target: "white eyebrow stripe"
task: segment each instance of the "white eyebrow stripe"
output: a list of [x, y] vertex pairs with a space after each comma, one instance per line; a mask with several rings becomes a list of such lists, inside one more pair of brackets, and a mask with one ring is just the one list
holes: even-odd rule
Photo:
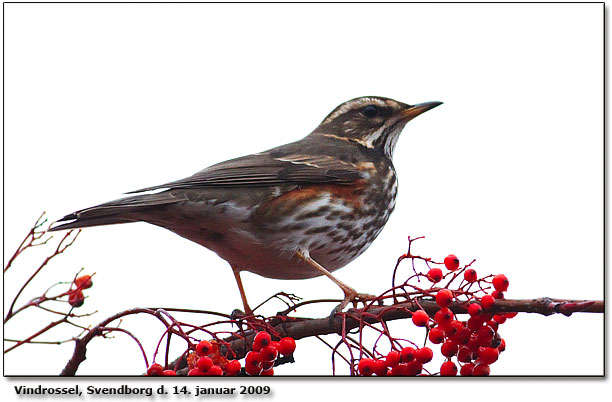
[[364, 97], [349, 101], [342, 105], [324, 120], [323, 125], [334, 119], [340, 115], [347, 112], [349, 110], [353, 109], [357, 106], [365, 104], [370, 104], [375, 103], [382, 107], [387, 105], [385, 101], [381, 99], [368, 97]]

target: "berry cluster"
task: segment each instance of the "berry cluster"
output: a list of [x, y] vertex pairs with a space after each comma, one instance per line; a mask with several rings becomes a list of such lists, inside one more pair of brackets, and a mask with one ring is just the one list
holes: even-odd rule
[[[461, 270], [458, 258], [451, 254], [444, 259], [444, 266], [449, 272], [445, 274], [441, 268], [430, 268], [426, 274], [416, 274], [417, 277], [424, 276], [435, 285], [450, 275], [449, 283], [444, 287], [433, 287], [429, 289], [416, 288], [422, 291], [423, 298], [435, 299], [437, 310], [432, 318], [423, 308], [413, 312], [411, 319], [414, 326], [427, 328], [425, 343], [429, 342], [434, 345], [440, 345], [440, 353], [445, 359], [438, 373], [443, 376], [454, 376], [459, 373], [463, 376], [485, 376], [490, 374], [490, 365], [497, 361], [500, 353], [505, 350], [505, 342], [498, 332], [498, 327], [508, 319], [514, 317], [518, 313], [495, 314], [488, 312], [495, 304], [495, 299], [503, 299], [509, 284], [507, 277], [502, 274], [479, 279], [476, 271], [468, 265]], [[434, 355], [432, 349], [426, 346], [419, 348], [409, 346], [390, 351], [386, 356], [380, 355], [376, 358], [361, 357], [357, 366], [357, 372], [364, 376], [376, 375], [380, 376], [389, 375], [409, 376], [430, 374], [436, 372], [424, 369], [423, 365], [431, 361]], [[458, 320], [451, 309], [467, 309], [469, 317], [466, 321]], [[457, 289], [449, 289], [451, 283], [462, 276], [462, 280]], [[489, 294], [485, 294], [486, 289], [490, 289], [490, 284], [495, 289]], [[473, 284], [477, 284], [478, 290], [470, 291]], [[431, 313], [436, 310], [430, 308]]]
[[[286, 337], [274, 342], [269, 332], [261, 331], [255, 335], [251, 350], [246, 354], [244, 366], [244, 373], [253, 376], [270, 376], [274, 374], [274, 364], [279, 355], [287, 356], [292, 355], [296, 347], [295, 339]], [[194, 353], [190, 353], [187, 358], [188, 376], [236, 376], [241, 374], [242, 365], [239, 360], [229, 360], [221, 355], [218, 343], [214, 340], [210, 341], [204, 340], [197, 344]], [[176, 375], [175, 370], [164, 370], [160, 364], [152, 364], [147, 371], [147, 375], [151, 376], [166, 375]]]
[[257, 333], [254, 339], [252, 350], [248, 352], [245, 358], [245, 373], [251, 376], [270, 376], [274, 375], [274, 364], [279, 355], [287, 356], [292, 354], [295, 350], [296, 346], [295, 340], [290, 337], [283, 338], [278, 341], [272, 341], [271, 335], [264, 331]]
[[71, 306], [75, 307], [79, 307], [83, 305], [85, 298], [83, 292], [84, 289], [91, 288], [93, 284], [92, 279], [90, 275], [82, 275], [84, 276], [77, 277], [74, 281], [75, 288], [68, 291], [68, 302]]

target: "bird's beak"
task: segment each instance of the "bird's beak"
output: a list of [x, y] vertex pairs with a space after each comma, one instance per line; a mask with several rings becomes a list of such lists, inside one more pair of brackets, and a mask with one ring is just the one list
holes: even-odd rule
[[444, 102], [433, 101], [431, 102], [427, 102], [414, 105], [405, 110], [400, 113], [402, 119], [406, 119], [407, 121], [411, 120], [421, 114], [438, 106]]

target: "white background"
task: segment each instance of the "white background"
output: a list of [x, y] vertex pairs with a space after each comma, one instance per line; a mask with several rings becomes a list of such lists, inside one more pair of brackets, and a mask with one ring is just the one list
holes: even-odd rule
[[[4, 245], [6, 262], [38, 215], [45, 209], [51, 221], [80, 208], [117, 198], [124, 192], [185, 177], [213, 163], [276, 146], [305, 136], [337, 105], [356, 96], [381, 95], [409, 103], [443, 100], [444, 104], [408, 124], [393, 157], [401, 185], [396, 210], [376, 242], [364, 255], [337, 273], [338, 278], [363, 292], [379, 293], [389, 288], [394, 261], [405, 251], [407, 236], [428, 236], [415, 244], [415, 252], [438, 260], [453, 252], [465, 263], [475, 257], [478, 273], [505, 273], [511, 282], [507, 298], [553, 297], [583, 299], [603, 299], [603, 8], [601, 4], [536, 4], [264, 5], [6, 4], [5, 13]], [[212, 252], [146, 223], [86, 229], [72, 249], [52, 262], [32, 284], [22, 301], [39, 294], [48, 284], [70, 278], [81, 267], [97, 276], [83, 310], [99, 312], [84, 323], [94, 324], [116, 312], [138, 306], [181, 307], [229, 312], [241, 304], [230, 268]], [[603, 375], [603, 315], [577, 314], [573, 317], [520, 315], [500, 328], [509, 348], [491, 370], [496, 375]], [[79, 374], [138, 374], [145, 368], [137, 348], [120, 334], [114, 339], [93, 341]], [[5, 356], [4, 374], [56, 375], [72, 353], [72, 343], [61, 346], [25, 346]], [[281, 290], [310, 299], [342, 296], [337, 287], [325, 278], [296, 281], [270, 280], [247, 273], [242, 276], [252, 306]], [[330, 351], [315, 339], [297, 342], [296, 363], [275, 369], [278, 374], [331, 374]], [[17, 261], [5, 277], [4, 307], [48, 250], [39, 249]], [[49, 320], [49, 316], [29, 313], [10, 321], [4, 330], [9, 338], [32, 334]], [[139, 334], [150, 357], [162, 329], [139, 318], [121, 325]], [[557, 382], [545, 385], [568, 397], [573, 392]], [[344, 383], [350, 391], [371, 392], [365, 384]], [[324, 317], [332, 306], [302, 313]], [[72, 329], [46, 338], [63, 339], [75, 333]], [[394, 330], [409, 330], [406, 323]]]

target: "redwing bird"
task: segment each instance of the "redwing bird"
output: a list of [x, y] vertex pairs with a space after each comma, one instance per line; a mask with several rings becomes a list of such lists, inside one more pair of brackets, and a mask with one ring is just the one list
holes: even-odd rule
[[346, 102], [335, 108], [312, 133], [301, 140], [258, 153], [215, 164], [185, 179], [141, 189], [130, 193], [143, 193], [77, 211], [64, 217], [52, 230], [57, 230], [142, 221], [165, 228], [213, 251], [231, 264], [246, 312], [250, 312], [239, 273], [246, 270], [269, 278], [286, 279], [301, 279], [325, 275], [341, 287], [345, 296], [340, 308], [362, 295], [337, 279], [330, 273], [346, 265], [366, 250], [383, 228], [395, 206], [398, 182], [391, 158], [400, 133], [408, 121], [442, 103], [432, 102], [410, 105], [382, 97], [361, 97]]

